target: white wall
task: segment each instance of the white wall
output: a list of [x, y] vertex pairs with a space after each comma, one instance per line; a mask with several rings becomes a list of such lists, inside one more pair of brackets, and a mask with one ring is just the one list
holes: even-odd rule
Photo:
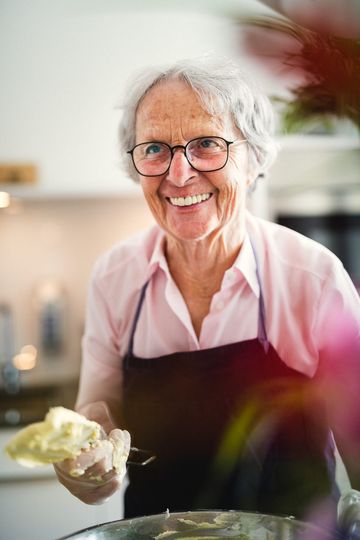
[[[0, 102], [0, 161], [30, 161], [39, 166], [39, 189], [47, 194], [118, 193], [123, 190], [133, 192], [135, 187], [118, 169], [116, 146], [116, 127], [120, 114], [115, 108], [119, 101], [126, 80], [133, 71], [147, 64], [156, 64], [211, 51], [232, 56], [238, 53], [238, 30], [225, 16], [182, 8], [178, 3], [177, 9], [156, 9], [156, 3], [151, 3], [155, 8], [146, 10], [133, 8], [131, 2], [92, 1], [2, 0], [0, 7], [0, 71], [1, 75]], [[30, 192], [37, 193], [38, 189], [31, 188]]]

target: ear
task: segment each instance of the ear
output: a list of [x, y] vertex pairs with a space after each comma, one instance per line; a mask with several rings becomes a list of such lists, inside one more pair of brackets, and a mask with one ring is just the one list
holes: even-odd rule
[[258, 161], [255, 149], [247, 145], [247, 158], [246, 185], [248, 190], [251, 191], [251, 189], [255, 187], [256, 181], [261, 173], [261, 167]]
[[248, 162], [247, 173], [247, 177], [246, 184], [248, 189], [251, 189], [256, 180], [261, 174], [261, 170], [259, 165], [255, 164], [253, 160], [249, 159]]

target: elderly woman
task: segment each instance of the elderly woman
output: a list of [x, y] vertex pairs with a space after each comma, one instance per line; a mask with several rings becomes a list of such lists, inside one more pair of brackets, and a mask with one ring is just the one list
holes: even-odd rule
[[[355, 347], [359, 345], [360, 323], [360, 299], [340, 261], [322, 245], [278, 225], [256, 218], [246, 209], [247, 195], [257, 178], [265, 173], [274, 158], [276, 148], [272, 136], [272, 111], [268, 100], [255, 88], [231, 61], [205, 59], [180, 62], [165, 69], [147, 69], [130, 83], [120, 128], [121, 145], [129, 174], [139, 183], [156, 222], [152, 228], [116, 246], [98, 260], [90, 283], [81, 380], [76, 409], [101, 423], [108, 434], [116, 425], [129, 431], [135, 446], [155, 453], [156, 459], [144, 467], [129, 466], [129, 483], [125, 498], [125, 517], [199, 508], [246, 509], [305, 517], [318, 500], [337, 501], [338, 491], [334, 474], [334, 442], [328, 422], [337, 419], [334, 409], [326, 412], [321, 397], [334, 382], [325, 366], [335, 364], [344, 343], [337, 339], [337, 328], [346, 329], [347, 359], [342, 357], [344, 372], [352, 374], [345, 381], [354, 381]], [[67, 461], [56, 467], [61, 482], [80, 499], [89, 503], [102, 502], [118, 488], [121, 475], [106, 471], [103, 458], [94, 451], [80, 456], [88, 470], [79, 480], [69, 477]], [[350, 384], [347, 393], [358, 395], [358, 380], [354, 389]], [[118, 436], [127, 436], [125, 431], [117, 431]]]

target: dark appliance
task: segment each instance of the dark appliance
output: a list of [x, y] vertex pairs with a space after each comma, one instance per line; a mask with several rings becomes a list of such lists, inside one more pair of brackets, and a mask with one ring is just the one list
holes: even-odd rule
[[327, 247], [340, 258], [360, 294], [360, 213], [350, 213], [338, 211], [321, 215], [304, 215], [281, 212], [277, 217], [277, 222], [321, 243]]

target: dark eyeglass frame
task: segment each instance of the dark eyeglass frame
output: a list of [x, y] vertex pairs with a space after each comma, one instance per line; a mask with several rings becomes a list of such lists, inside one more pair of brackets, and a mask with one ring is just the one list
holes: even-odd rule
[[[147, 141], [137, 144], [130, 150], [126, 152], [131, 155], [133, 165], [136, 170], [141, 176], [150, 177], [154, 177], [161, 176], [165, 174], [169, 171], [171, 165], [175, 150], [179, 148], [184, 150], [184, 154], [190, 166], [195, 170], [199, 172], [214, 172], [223, 169], [226, 165], [228, 161], [229, 155], [229, 147], [231, 144], [238, 143], [247, 142], [247, 139], [236, 139], [233, 141], [228, 141], [222, 137], [216, 136], [205, 136], [201, 137], [197, 137], [188, 141], [185, 145], [177, 145], [171, 146], [165, 142], [159, 141]], [[187, 154], [187, 149], [189, 145], [195, 141], [208, 138], [219, 139], [226, 143], [226, 148], [227, 154], [225, 162], [222, 166], [214, 169], [198, 169], [191, 163]], [[171, 155], [168, 167], [165, 171], [159, 174], [144, 174], [140, 172], [136, 166], [133, 154], [136, 148], [145, 144], [160, 144], [165, 146], [169, 148]]]

